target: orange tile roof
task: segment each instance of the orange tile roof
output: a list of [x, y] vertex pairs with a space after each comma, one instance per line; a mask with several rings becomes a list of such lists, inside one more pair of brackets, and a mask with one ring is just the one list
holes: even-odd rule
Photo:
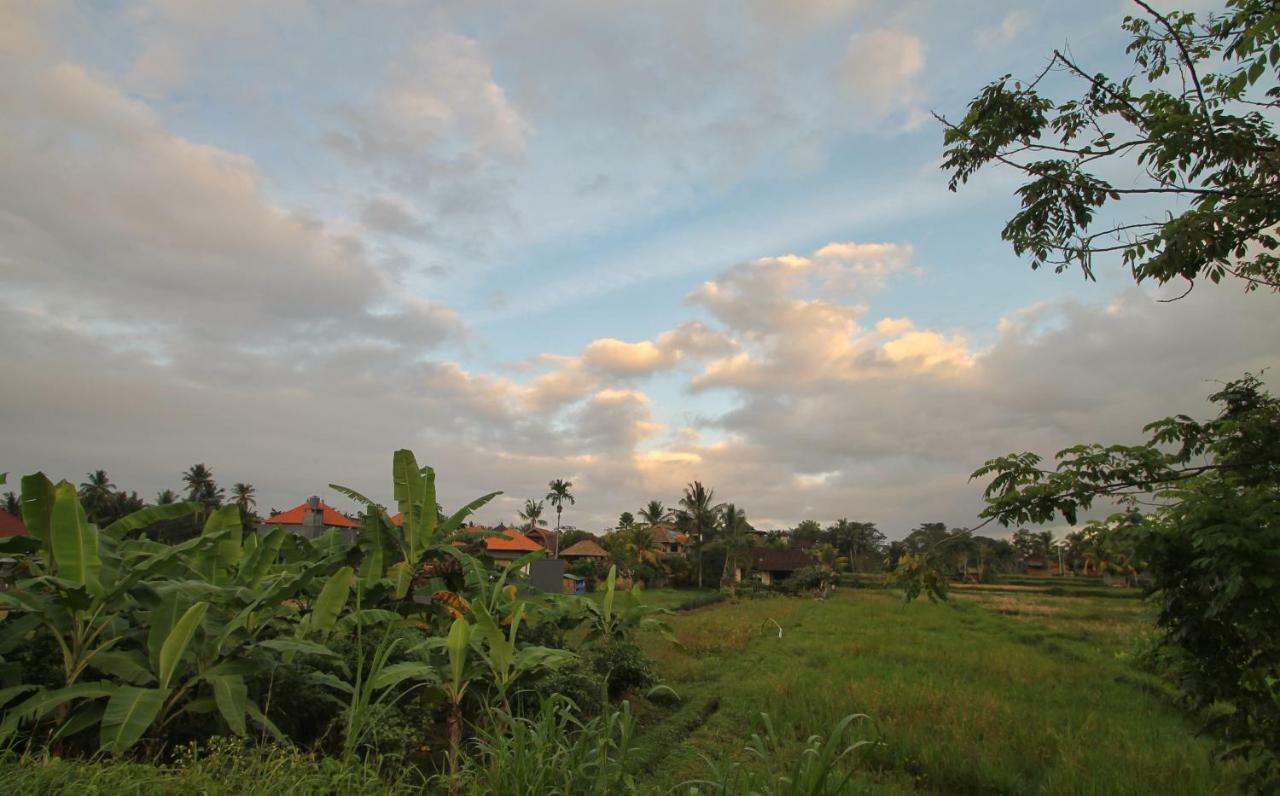
[[485, 537], [484, 542], [487, 550], [491, 552], [535, 552], [545, 550], [541, 545], [514, 529], [508, 529], [501, 535]]
[[[341, 514], [321, 500], [319, 504], [323, 515], [323, 523], [325, 527], [361, 528], [360, 523]], [[302, 525], [309, 504], [304, 503], [294, 508], [272, 516], [265, 520], [266, 524], [293, 525]]]
[[398, 513], [390, 518], [389, 521], [393, 524], [397, 526], [403, 526], [403, 513]]
[[5, 538], [15, 536], [24, 536], [28, 533], [26, 527], [20, 519], [4, 510], [0, 508], [0, 538]]

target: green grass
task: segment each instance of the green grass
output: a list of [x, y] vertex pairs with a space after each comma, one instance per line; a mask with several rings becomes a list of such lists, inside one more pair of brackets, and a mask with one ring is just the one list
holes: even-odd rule
[[[717, 601], [720, 593], [716, 590], [702, 590], [661, 588], [663, 589], [642, 590], [642, 599], [645, 604], [673, 610], [682, 610], [702, 604], [708, 604]], [[603, 599], [603, 591], [597, 590], [588, 595], [598, 601]], [[615, 599], [623, 599], [620, 592]]]
[[1206, 794], [1238, 792], [1238, 770], [1212, 763], [1209, 744], [1175, 708], [1166, 685], [1132, 666], [1133, 639], [1150, 627], [1149, 609], [1142, 601], [1059, 597], [1045, 594], [963, 593], [947, 605], [903, 604], [893, 593], [843, 589], [829, 601], [777, 598], [726, 603], [670, 618], [684, 649], [674, 648], [651, 636], [643, 640], [667, 682], [684, 700], [679, 707], [643, 715], [636, 769], [647, 792], [660, 793], [707, 772], [703, 758], [746, 761], [742, 748], [766, 711], [793, 755], [810, 734], [825, 732], [845, 713], [868, 713], [875, 722], [862, 725], [861, 736], [882, 742], [859, 751], [855, 792], [884, 793]]

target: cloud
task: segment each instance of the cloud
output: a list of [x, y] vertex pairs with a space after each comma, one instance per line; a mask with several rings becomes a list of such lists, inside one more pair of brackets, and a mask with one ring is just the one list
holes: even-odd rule
[[349, 130], [335, 130], [328, 139], [335, 148], [357, 162], [370, 163], [389, 161], [402, 164], [430, 163], [433, 167], [451, 163], [457, 168], [473, 168], [484, 162], [508, 160], [524, 153], [529, 124], [494, 79], [490, 65], [478, 41], [455, 33], [435, 32], [418, 36], [391, 66], [378, 98], [371, 109], [353, 110], [347, 114]]
[[920, 91], [917, 80], [923, 71], [925, 63], [924, 43], [916, 35], [901, 31], [884, 29], [855, 34], [851, 37], [838, 68], [838, 80], [845, 93], [858, 103], [859, 124], [865, 125], [874, 123], [891, 114], [911, 107], [919, 97]]
[[979, 30], [976, 36], [979, 46], [986, 48], [994, 48], [1008, 45], [1027, 28], [1031, 20], [1031, 15], [1023, 9], [1014, 9], [1006, 14], [997, 25]]

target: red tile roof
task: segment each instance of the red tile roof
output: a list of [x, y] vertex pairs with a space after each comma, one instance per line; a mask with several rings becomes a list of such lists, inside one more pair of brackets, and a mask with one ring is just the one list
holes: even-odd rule
[[398, 513], [390, 518], [389, 521], [393, 524], [397, 526], [403, 526], [403, 513]]
[[[270, 525], [302, 525], [309, 505], [305, 503], [289, 510], [269, 517], [265, 522]], [[360, 523], [341, 514], [321, 500], [319, 504], [323, 514], [323, 523], [325, 527], [360, 528]]]
[[16, 536], [24, 536], [28, 533], [22, 521], [18, 518], [4, 510], [0, 509], [0, 538], [6, 538]]

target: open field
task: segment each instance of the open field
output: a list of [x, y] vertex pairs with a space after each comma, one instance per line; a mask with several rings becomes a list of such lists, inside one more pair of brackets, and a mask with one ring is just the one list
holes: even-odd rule
[[707, 773], [704, 756], [718, 762], [746, 759], [742, 748], [766, 711], [793, 756], [810, 733], [824, 733], [846, 713], [867, 713], [873, 720], [861, 723], [858, 737], [879, 739], [880, 745], [861, 749], [856, 760], [856, 793], [1130, 793], [1201, 794], [1237, 792], [1239, 771], [1212, 763], [1208, 741], [1196, 738], [1191, 724], [1178, 712], [1165, 685], [1134, 667], [1132, 649], [1151, 624], [1142, 601], [1013, 593], [957, 593], [949, 605], [903, 604], [893, 592], [842, 590], [829, 600], [766, 598], [723, 603], [670, 617], [683, 651], [652, 635], [643, 642], [683, 704], [646, 715], [637, 769], [648, 792], [659, 793]]

